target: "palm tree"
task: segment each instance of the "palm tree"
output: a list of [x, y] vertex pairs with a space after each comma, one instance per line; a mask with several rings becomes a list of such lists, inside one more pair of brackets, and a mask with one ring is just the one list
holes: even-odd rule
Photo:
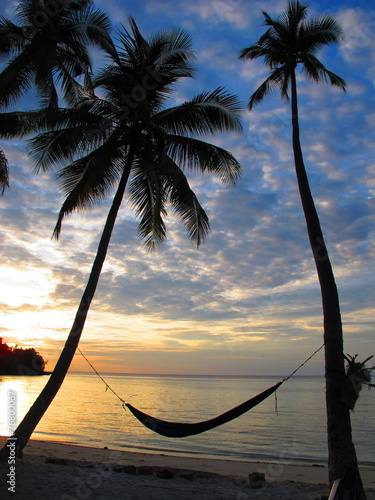
[[240, 172], [240, 166], [234, 157], [224, 149], [206, 142], [202, 136], [227, 131], [241, 131], [240, 106], [236, 98], [220, 88], [210, 93], [202, 93], [191, 100], [167, 109], [164, 104], [171, 99], [175, 85], [181, 78], [193, 76], [191, 40], [185, 31], [172, 30], [155, 35], [147, 41], [141, 34], [134, 20], [130, 18], [131, 32], [124, 30], [120, 38], [122, 50], [112, 54], [113, 60], [93, 81], [95, 88], [100, 86], [100, 97], [89, 91], [73, 109], [45, 110], [29, 115], [29, 123], [36, 122], [41, 130], [48, 130], [32, 140], [31, 153], [37, 169], [45, 171], [63, 165], [58, 174], [66, 198], [61, 208], [54, 233], [58, 238], [64, 217], [75, 210], [89, 207], [107, 195], [113, 187], [117, 187], [99, 244], [97, 254], [70, 333], [50, 379], [14, 433], [18, 448], [22, 450], [34, 429], [61, 386], [77, 347], [106, 255], [115, 221], [127, 187], [131, 202], [139, 219], [139, 230], [148, 247], [153, 248], [166, 238], [166, 228], [163, 220], [169, 206], [183, 222], [191, 239], [199, 246], [209, 230], [209, 221], [195, 194], [191, 189], [182, 169], [187, 168], [217, 174], [224, 181], [234, 183]]
[[[98, 9], [92, 9], [92, 0], [21, 0], [16, 9], [16, 19], [21, 24], [17, 25], [0, 15], [0, 59], [9, 59], [0, 75], [0, 109], [6, 108], [15, 102], [34, 85], [42, 107], [58, 108], [58, 92], [55, 83], [60, 82], [66, 102], [73, 103], [79, 91], [79, 85], [75, 78], [84, 74], [87, 84], [90, 80], [91, 62], [88, 45], [96, 45], [108, 52], [113, 51], [113, 45], [109, 35], [110, 23], [107, 15]], [[3, 194], [5, 189], [9, 187], [8, 162], [3, 150], [0, 148], [0, 193]]]
[[[326, 371], [326, 398], [328, 427], [329, 477], [331, 483], [336, 479], [343, 477], [348, 469], [353, 467], [358, 471], [356, 454], [352, 440], [349, 408], [345, 407], [340, 398], [340, 391], [346, 376], [343, 353], [343, 336], [338, 293], [331, 265], [314, 202], [310, 189], [303, 158], [299, 135], [296, 73], [297, 65], [301, 66], [306, 77], [316, 82], [327, 81], [331, 84], [345, 90], [346, 85], [344, 80], [327, 69], [316, 57], [317, 51], [328, 44], [341, 40], [342, 32], [336, 20], [328, 15], [307, 20], [307, 7], [298, 1], [290, 1], [286, 10], [274, 20], [264, 11], [265, 25], [269, 27], [256, 43], [242, 50], [240, 58], [253, 60], [262, 56], [271, 71], [268, 77], [251, 96], [249, 102], [250, 110], [275, 88], [279, 88], [284, 99], [289, 100], [289, 91], [291, 95], [292, 129], [292, 140], [296, 175], [310, 242], [320, 283], [324, 321], [325, 365]], [[366, 498], [363, 492], [356, 498]], [[358, 473], [358, 483], [361, 484]]]
[[91, 68], [91, 59], [87, 45], [96, 45], [108, 51], [112, 51], [112, 43], [109, 35], [110, 23], [106, 14], [98, 9], [92, 9], [92, 0], [21, 0], [16, 9], [16, 19], [20, 24], [16, 24], [0, 16], [0, 57], [7, 59], [10, 58], [0, 75], [0, 109], [8, 106], [16, 101], [34, 85], [42, 107], [58, 108], [58, 94], [56, 83], [60, 84], [66, 101], [72, 103], [76, 97], [78, 85], [75, 78], [82, 75], [89, 79]]

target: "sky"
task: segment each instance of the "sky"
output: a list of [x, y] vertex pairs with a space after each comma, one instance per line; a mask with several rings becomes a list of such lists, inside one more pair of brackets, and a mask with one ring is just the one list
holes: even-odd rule
[[[322, 315], [320, 290], [308, 240], [294, 173], [289, 106], [276, 91], [250, 112], [246, 101], [268, 74], [262, 60], [244, 61], [238, 58], [241, 50], [257, 41], [264, 32], [262, 9], [274, 17], [286, 7], [287, 1], [225, 0], [140, 0], [134, 1], [96, 0], [95, 5], [106, 11], [114, 25], [113, 38], [121, 24], [128, 26], [128, 15], [134, 17], [144, 37], [169, 28], [185, 28], [192, 36], [197, 72], [195, 79], [185, 79], [176, 89], [176, 104], [221, 86], [238, 95], [243, 105], [243, 134], [210, 137], [211, 141], [229, 150], [242, 165], [242, 175], [235, 187], [221, 184], [216, 177], [186, 173], [210, 219], [211, 233], [198, 250], [186, 235], [183, 227], [172, 215], [167, 219], [168, 241], [153, 253], [147, 250], [138, 234], [135, 216], [125, 199], [113, 234], [104, 268], [79, 346], [99, 372], [126, 373], [234, 375], [288, 375], [323, 343]], [[310, 182], [337, 282], [343, 322], [345, 351], [362, 359], [375, 353], [374, 300], [375, 92], [375, 7], [369, 0], [309, 1], [310, 15], [331, 14], [340, 21], [345, 37], [342, 43], [325, 49], [318, 56], [325, 65], [347, 81], [347, 93], [326, 84], [313, 84], [298, 74], [301, 140]], [[9, 160], [11, 186], [0, 199], [0, 334], [6, 342], [35, 348], [48, 360], [47, 369], [52, 369], [67, 337], [94, 258], [110, 199], [88, 212], [66, 218], [59, 242], [50, 239], [63, 198], [53, 175], [34, 176], [23, 139], [0, 142]], [[300, 371], [301, 375], [324, 375], [323, 350]], [[2, 0], [0, 14], [12, 19], [17, 1]], [[78, 352], [71, 366], [71, 371], [91, 371]], [[17, 109], [34, 107], [31, 95], [18, 102]], [[100, 65], [102, 57], [94, 51], [95, 64]]]

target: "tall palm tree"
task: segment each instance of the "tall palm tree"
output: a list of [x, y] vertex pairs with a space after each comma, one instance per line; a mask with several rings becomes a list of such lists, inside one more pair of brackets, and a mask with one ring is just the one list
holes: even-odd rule
[[[199, 246], [209, 230], [209, 222], [207, 216], [190, 187], [182, 169], [187, 168], [216, 174], [224, 181], [233, 183], [240, 173], [240, 165], [228, 151], [204, 141], [205, 135], [228, 131], [241, 131], [240, 105], [236, 98], [220, 88], [210, 93], [202, 93], [191, 100], [167, 109], [164, 104], [171, 99], [175, 85], [181, 78], [193, 76], [191, 40], [186, 32], [173, 30], [160, 33], [147, 40], [142, 36], [134, 20], [130, 18], [131, 32], [124, 31], [121, 36], [121, 50], [112, 54], [113, 60], [93, 81], [95, 88], [100, 86], [100, 98], [90, 91], [73, 109], [41, 111], [28, 115], [23, 122], [26, 134], [29, 123], [37, 123], [41, 130], [48, 130], [31, 141], [31, 153], [37, 169], [45, 171], [63, 165], [58, 174], [66, 198], [61, 208], [54, 233], [58, 237], [64, 217], [75, 210], [88, 207], [99, 201], [117, 186], [100, 241], [92, 269], [67, 341], [47, 384], [14, 433], [20, 451], [25, 445], [31, 434], [61, 386], [77, 347], [106, 255], [115, 221], [127, 187], [131, 202], [139, 219], [139, 230], [148, 247], [153, 248], [166, 238], [164, 219], [169, 206], [183, 222], [191, 239]], [[18, 116], [13, 117], [16, 130]]]
[[88, 45], [95, 45], [108, 51], [112, 51], [112, 43], [109, 35], [110, 23], [106, 14], [99, 9], [93, 9], [91, 0], [21, 0], [16, 9], [16, 19], [19, 25], [0, 16], [0, 57], [8, 61], [0, 75], [0, 109], [7, 107], [16, 101], [34, 85], [42, 107], [58, 108], [58, 91], [55, 84], [60, 83], [65, 100], [70, 103], [75, 100], [78, 86], [75, 78], [82, 75], [89, 79], [91, 68], [91, 59], [88, 49]]
[[324, 321], [325, 365], [326, 373], [326, 397], [328, 428], [329, 472], [330, 482], [343, 477], [347, 470], [353, 466], [358, 472], [356, 453], [352, 441], [349, 409], [341, 402], [340, 392], [346, 376], [343, 353], [343, 336], [338, 293], [331, 265], [314, 202], [310, 189], [301, 149], [299, 127], [296, 76], [297, 66], [301, 67], [306, 77], [316, 82], [327, 81], [331, 84], [345, 90], [346, 85], [344, 80], [327, 69], [316, 57], [317, 50], [331, 43], [338, 42], [342, 36], [342, 31], [336, 20], [328, 15], [307, 20], [307, 7], [298, 1], [290, 1], [286, 10], [274, 20], [264, 11], [265, 25], [269, 27], [256, 43], [242, 50], [240, 57], [251, 60], [262, 57], [271, 71], [268, 77], [251, 96], [249, 102], [250, 110], [275, 88], [279, 88], [284, 99], [289, 100], [289, 92], [291, 96], [292, 126], [292, 140], [296, 175], [310, 242], [320, 283]]

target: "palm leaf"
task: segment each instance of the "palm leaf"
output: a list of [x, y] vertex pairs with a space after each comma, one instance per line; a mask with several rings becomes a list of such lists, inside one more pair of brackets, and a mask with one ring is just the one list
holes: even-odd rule
[[307, 51], [315, 52], [323, 47], [323, 46], [339, 42], [343, 37], [343, 31], [336, 19], [330, 16], [321, 16], [311, 20], [303, 25], [303, 36], [300, 36], [299, 40], [304, 52], [309, 52]]
[[164, 175], [168, 178], [168, 196], [173, 210], [179, 217], [186, 228], [190, 239], [195, 242], [198, 248], [207, 235], [210, 229], [209, 220], [204, 210], [200, 204], [195, 194], [190, 187], [187, 179], [180, 169], [171, 159], [167, 157], [164, 165], [166, 168]]
[[77, 156], [84, 155], [103, 144], [111, 135], [113, 129], [100, 127], [104, 117], [84, 110], [82, 106], [75, 110], [54, 110], [54, 112], [43, 111], [35, 114], [35, 121], [33, 125], [40, 130], [49, 130], [29, 140], [28, 150], [30, 158], [33, 163], [35, 173], [55, 168], [67, 161], [71, 161]]
[[166, 237], [166, 228], [162, 216], [167, 214], [165, 207], [166, 199], [166, 195], [159, 169], [160, 164], [150, 161], [148, 157], [143, 157], [138, 165], [134, 163], [132, 178], [129, 184], [130, 201], [134, 209], [139, 220], [138, 230], [140, 234], [145, 241], [146, 246], [150, 249], [154, 249], [164, 241]]
[[6, 19], [2, 16], [0, 16], [0, 57], [8, 57], [11, 55], [16, 54], [25, 47], [25, 43], [26, 43], [28, 39], [27, 34], [27, 30], [21, 28], [10, 21]]
[[345, 80], [330, 71], [313, 55], [309, 54], [303, 58], [303, 68], [306, 75], [311, 79], [318, 82], [323, 81], [330, 82], [332, 85], [340, 87], [344, 92], [346, 89], [346, 84]]
[[223, 183], [235, 184], [241, 172], [241, 166], [231, 153], [215, 145], [193, 138], [173, 135], [169, 134], [166, 141], [168, 154], [172, 160], [182, 168], [186, 168], [199, 171], [211, 173], [218, 175]]
[[229, 131], [242, 132], [242, 127], [240, 117], [240, 113], [242, 109], [241, 105], [236, 96], [229, 93], [221, 87], [211, 92], [203, 92], [191, 100], [173, 108], [170, 108], [161, 112], [154, 117], [155, 124], [174, 134], [181, 135], [197, 134], [202, 135]]
[[26, 50], [10, 61], [0, 75], [0, 107], [7, 107], [16, 101], [20, 96], [31, 88], [32, 84], [31, 79], [32, 69], [29, 64], [29, 54]]
[[38, 111], [30, 112], [16, 112], [0, 113], [0, 137], [6, 139], [10, 139], [19, 137], [23, 137], [28, 134], [38, 131], [38, 128], [35, 120], [38, 115]]
[[58, 240], [60, 234], [63, 220], [67, 215], [77, 210], [89, 210], [96, 204], [103, 200], [108, 194], [118, 180], [121, 174], [124, 161], [123, 154], [113, 148], [113, 143], [110, 141], [85, 157], [79, 159], [67, 166], [59, 172], [58, 177], [60, 187], [66, 198], [60, 210], [57, 222], [52, 236]]
[[[285, 68], [284, 66], [274, 70], [271, 74], [258, 88], [251, 96], [249, 100], [248, 106], [250, 110], [257, 104], [260, 102], [277, 87], [285, 89]], [[284, 89], [282, 93], [283, 97], [287, 99], [288, 96]]]

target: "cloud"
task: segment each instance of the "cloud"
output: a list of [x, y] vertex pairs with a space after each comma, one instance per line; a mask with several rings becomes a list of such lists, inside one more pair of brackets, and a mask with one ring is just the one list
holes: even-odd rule
[[[273, 14], [285, 8], [285, 2], [200, 2], [161, 2], [101, 3], [119, 23], [133, 13], [144, 33], [153, 34], [158, 27], [184, 26], [191, 27], [199, 71], [196, 80], [187, 79], [176, 90], [176, 102], [182, 102], [198, 92], [222, 85], [238, 94], [243, 104], [244, 134], [211, 138], [214, 143], [230, 150], [239, 160], [244, 170], [235, 187], [222, 185], [217, 178], [187, 172], [193, 189], [210, 217], [212, 232], [198, 250], [187, 238], [185, 229], [171, 212], [167, 218], [168, 241], [154, 253], [146, 250], [138, 234], [136, 217], [125, 199], [112, 236], [110, 247], [80, 345], [101, 371], [172, 373], [271, 374], [287, 373], [291, 366], [315, 350], [322, 341], [322, 316], [320, 291], [309, 244], [295, 176], [291, 144], [291, 119], [289, 106], [276, 91], [250, 112], [246, 108], [247, 99], [268, 74], [262, 61], [238, 61], [238, 50], [258, 39], [263, 32], [261, 9]], [[347, 352], [368, 352], [372, 347], [374, 237], [373, 230], [374, 196], [374, 161], [373, 156], [375, 109], [371, 66], [375, 52], [372, 40], [372, 13], [366, 17], [363, 10], [342, 5], [339, 14], [347, 35], [347, 45], [322, 53], [325, 64], [348, 80], [347, 93], [298, 78], [301, 139], [310, 182], [333, 264], [340, 295]], [[2, 332], [8, 339], [36, 346], [49, 360], [51, 369], [65, 341], [87, 279], [110, 203], [110, 198], [90, 212], [67, 217], [58, 243], [50, 239], [62, 199], [53, 174], [40, 177], [32, 176], [23, 141], [7, 141], [4, 147], [10, 163], [11, 188], [1, 199], [0, 251], [2, 267]], [[72, 369], [90, 369], [77, 353]], [[309, 373], [322, 374], [322, 358], [318, 359]], [[5, 272], [15, 269], [15, 278], [12, 285]], [[367, 43], [359, 37], [357, 27], [368, 35]], [[16, 302], [10, 301], [10, 293], [17, 286]]]
[[375, 37], [375, 10], [364, 10], [357, 8], [347, 8], [339, 11], [337, 15], [343, 29], [345, 37], [340, 49], [342, 57], [352, 66], [366, 64], [367, 70], [367, 76], [371, 76], [374, 59]]
[[182, 11], [184, 11], [185, 22], [190, 19], [193, 20], [197, 15], [201, 21], [203, 21], [206, 29], [212, 25], [216, 25], [225, 22], [236, 28], [243, 28], [248, 25], [250, 17], [250, 13], [245, 4], [242, 0], [196, 0], [187, 4], [180, 1], [175, 2], [172, 4], [165, 0], [146, 2], [146, 11], [149, 15], [158, 12], [164, 12], [170, 17], [176, 17]]

